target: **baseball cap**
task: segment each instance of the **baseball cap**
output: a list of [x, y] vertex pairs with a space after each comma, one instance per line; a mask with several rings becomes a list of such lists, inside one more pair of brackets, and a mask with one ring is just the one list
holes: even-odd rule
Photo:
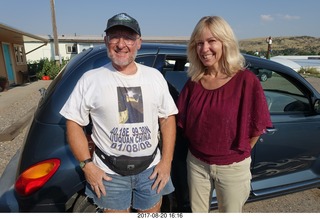
[[138, 22], [132, 17], [125, 13], [120, 13], [110, 18], [107, 23], [107, 28], [105, 29], [105, 33], [106, 32], [111, 28], [115, 26], [123, 26], [127, 27], [131, 29], [141, 36], [140, 28]]

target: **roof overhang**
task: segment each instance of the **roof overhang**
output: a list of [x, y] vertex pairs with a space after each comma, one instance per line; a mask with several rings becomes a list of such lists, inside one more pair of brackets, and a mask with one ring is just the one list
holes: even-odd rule
[[[31, 42], [39, 42], [48, 43], [49, 41], [49, 40], [32, 34], [22, 31], [0, 23], [0, 35], [2, 39], [7, 39], [11, 39], [11, 41], [22, 43]], [[5, 40], [1, 40], [3, 41]]]
[[[104, 43], [104, 36], [95, 36], [75, 35], [59, 35], [58, 38], [59, 42], [64, 43]], [[143, 42], [162, 43], [170, 43], [187, 44], [189, 40], [190, 37], [182, 36], [142, 36], [142, 40]], [[43, 37], [47, 37], [49, 41], [53, 42], [53, 36], [49, 35], [45, 36], [41, 36]]]

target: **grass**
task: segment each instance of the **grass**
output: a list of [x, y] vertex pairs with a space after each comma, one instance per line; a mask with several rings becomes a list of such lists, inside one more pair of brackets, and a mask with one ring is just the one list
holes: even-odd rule
[[320, 72], [317, 68], [311, 67], [305, 68], [301, 67], [299, 71], [297, 72], [305, 76], [309, 76], [316, 77], [320, 78]]

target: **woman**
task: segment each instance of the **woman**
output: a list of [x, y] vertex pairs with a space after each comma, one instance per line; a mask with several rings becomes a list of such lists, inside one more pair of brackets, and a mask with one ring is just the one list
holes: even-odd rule
[[179, 111], [177, 122], [188, 141], [189, 154], [187, 158], [188, 178], [191, 208], [193, 212], [209, 212], [211, 198], [213, 190], [216, 189], [219, 212], [241, 212], [244, 204], [249, 197], [251, 176], [250, 168], [251, 158], [251, 150], [266, 127], [272, 126], [266, 100], [260, 82], [254, 74], [245, 68], [245, 61], [239, 50], [238, 44], [231, 28], [225, 20], [216, 16], [207, 16], [200, 19], [191, 36], [188, 48], [188, 56], [190, 63], [189, 74], [190, 78], [181, 92], [177, 103]]

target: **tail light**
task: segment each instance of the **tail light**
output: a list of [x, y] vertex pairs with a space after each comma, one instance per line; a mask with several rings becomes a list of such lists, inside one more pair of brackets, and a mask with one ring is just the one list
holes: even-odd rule
[[54, 174], [58, 169], [60, 165], [60, 160], [58, 159], [49, 159], [51, 160], [47, 160], [37, 163], [26, 170], [19, 176], [15, 184], [15, 189], [18, 194], [22, 196], [27, 196], [31, 194], [41, 188]]

